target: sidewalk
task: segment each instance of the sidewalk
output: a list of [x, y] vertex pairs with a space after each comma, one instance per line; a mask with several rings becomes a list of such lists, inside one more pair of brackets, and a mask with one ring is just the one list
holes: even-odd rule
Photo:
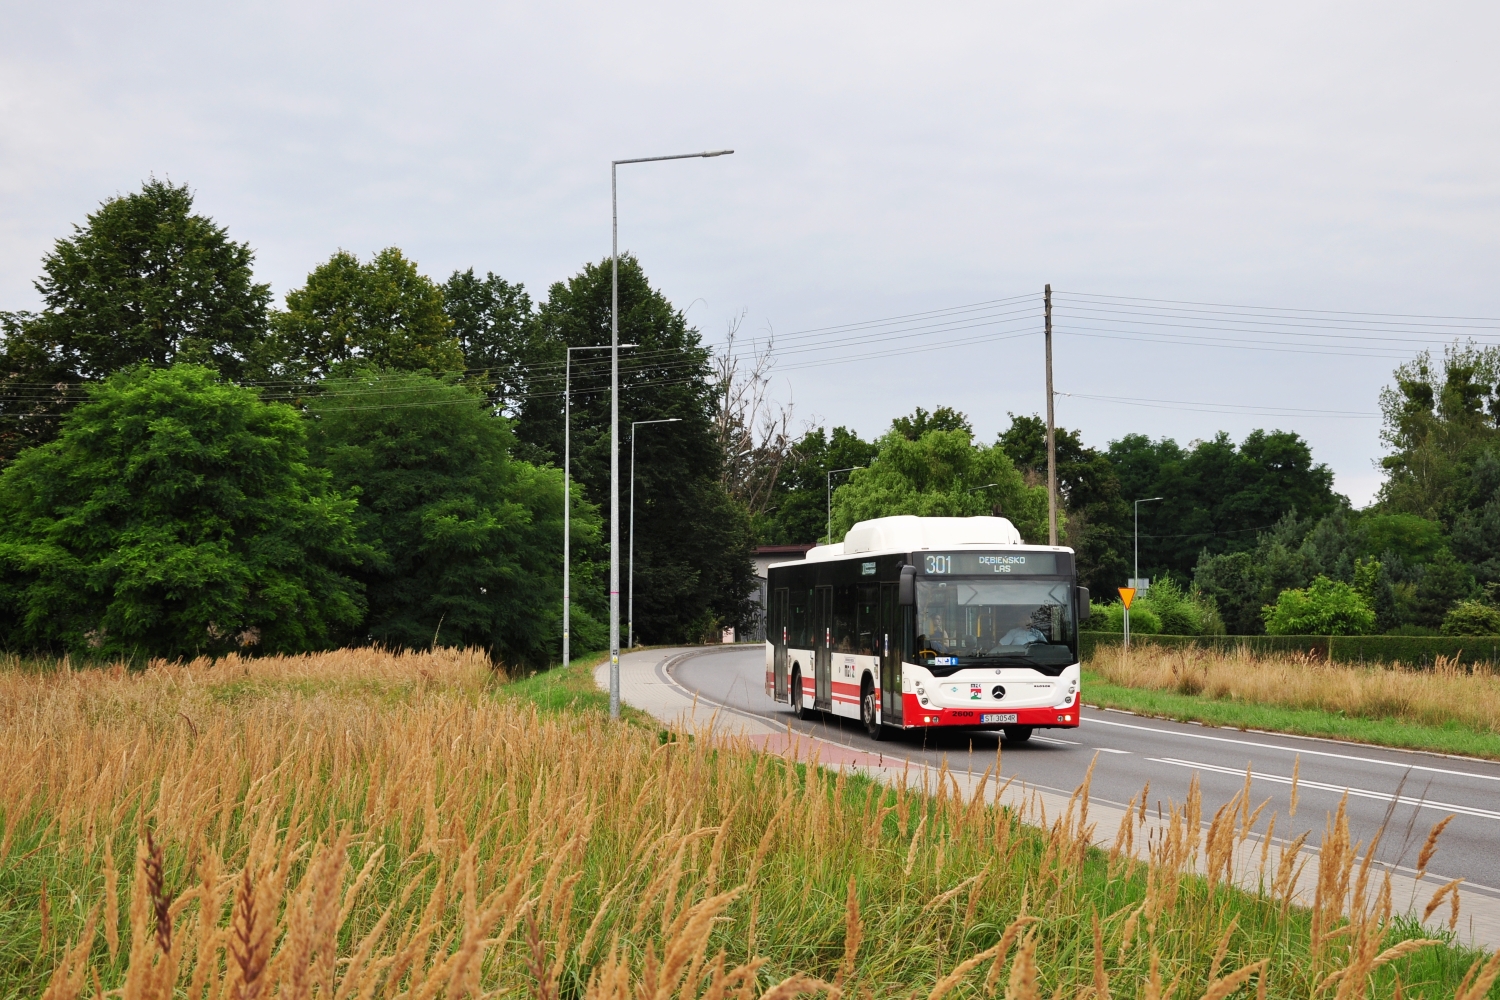
[[[845, 768], [887, 783], [905, 779], [920, 787], [935, 788], [940, 769], [884, 753], [862, 751], [707, 702], [673, 682], [666, 668], [676, 660], [713, 654], [722, 646], [648, 650], [621, 654], [621, 701], [655, 717], [668, 726], [691, 732], [711, 732], [721, 737], [741, 738], [761, 751], [834, 768]], [[1025, 822], [1045, 827], [1066, 813], [1071, 796], [1013, 779], [1000, 783], [990, 780], [984, 795], [1014, 809]], [[1500, 948], [1500, 900], [1470, 892], [1462, 897], [1458, 939], [1463, 942], [1487, 949]], [[1391, 872], [1393, 909], [1418, 915], [1440, 883], [1430, 877], [1419, 881], [1401, 872]], [[1093, 845], [1109, 851], [1126, 812], [1121, 808], [1092, 801], [1088, 806]], [[1235, 852], [1235, 871], [1240, 873], [1237, 883], [1251, 892], [1258, 890], [1260, 839], [1253, 833]], [[1309, 906], [1317, 883], [1318, 851], [1306, 848], [1293, 900]], [[1133, 833], [1137, 857], [1144, 861], [1147, 844], [1162, 836], [1162, 823], [1151, 817]], [[967, 797], [972, 795], [984, 775], [949, 770], [948, 774]], [[1434, 930], [1445, 927], [1449, 908], [1446, 901], [1427, 923]], [[595, 680], [602, 689], [608, 688], [609, 666], [607, 661], [595, 669]], [[1222, 803], [1204, 803], [1204, 812], [1210, 814]], [[1271, 854], [1273, 867], [1279, 845], [1273, 841]]]

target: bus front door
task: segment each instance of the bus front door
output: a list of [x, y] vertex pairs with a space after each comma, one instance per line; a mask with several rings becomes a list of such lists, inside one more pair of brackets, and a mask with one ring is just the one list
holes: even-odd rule
[[789, 636], [788, 591], [785, 587], [775, 590], [773, 597], [772, 620], [775, 633], [769, 637], [773, 644], [773, 697], [776, 702], [785, 703], [789, 701], [789, 688], [787, 672], [787, 648]]
[[831, 689], [831, 633], [833, 606], [833, 587], [816, 587], [814, 607], [815, 684], [814, 708], [823, 711], [832, 711]]
[[880, 593], [880, 679], [882, 722], [886, 724], [898, 725], [902, 722], [901, 664], [902, 658], [901, 637], [899, 627], [901, 609], [898, 600], [898, 583], [882, 583]]

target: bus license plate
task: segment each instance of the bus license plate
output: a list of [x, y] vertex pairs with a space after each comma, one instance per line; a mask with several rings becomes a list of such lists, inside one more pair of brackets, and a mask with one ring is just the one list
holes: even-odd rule
[[1017, 713], [987, 713], [981, 715], [981, 724], [1013, 724], [1017, 722]]

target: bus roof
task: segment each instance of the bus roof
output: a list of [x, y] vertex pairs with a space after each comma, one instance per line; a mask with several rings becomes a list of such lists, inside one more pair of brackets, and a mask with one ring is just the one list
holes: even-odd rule
[[[806, 555], [805, 562], [837, 560], [848, 556], [906, 553], [927, 549], [948, 550], [1009, 548], [1022, 547], [1044, 551], [1073, 551], [1067, 547], [1025, 546], [1018, 531], [1008, 519], [1000, 517], [922, 517], [914, 515], [897, 515], [858, 522], [847, 533], [843, 542], [813, 547]], [[795, 565], [799, 562], [785, 562], [773, 566]]]

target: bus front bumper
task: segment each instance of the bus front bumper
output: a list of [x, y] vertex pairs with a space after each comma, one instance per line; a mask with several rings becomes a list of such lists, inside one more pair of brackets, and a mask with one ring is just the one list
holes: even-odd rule
[[1000, 728], [1006, 726], [1028, 726], [1036, 728], [1076, 728], [1079, 724], [1079, 698], [1068, 707], [1004, 708], [999, 706], [968, 709], [922, 706], [916, 694], [903, 694], [903, 728], [946, 726], [973, 728]]

